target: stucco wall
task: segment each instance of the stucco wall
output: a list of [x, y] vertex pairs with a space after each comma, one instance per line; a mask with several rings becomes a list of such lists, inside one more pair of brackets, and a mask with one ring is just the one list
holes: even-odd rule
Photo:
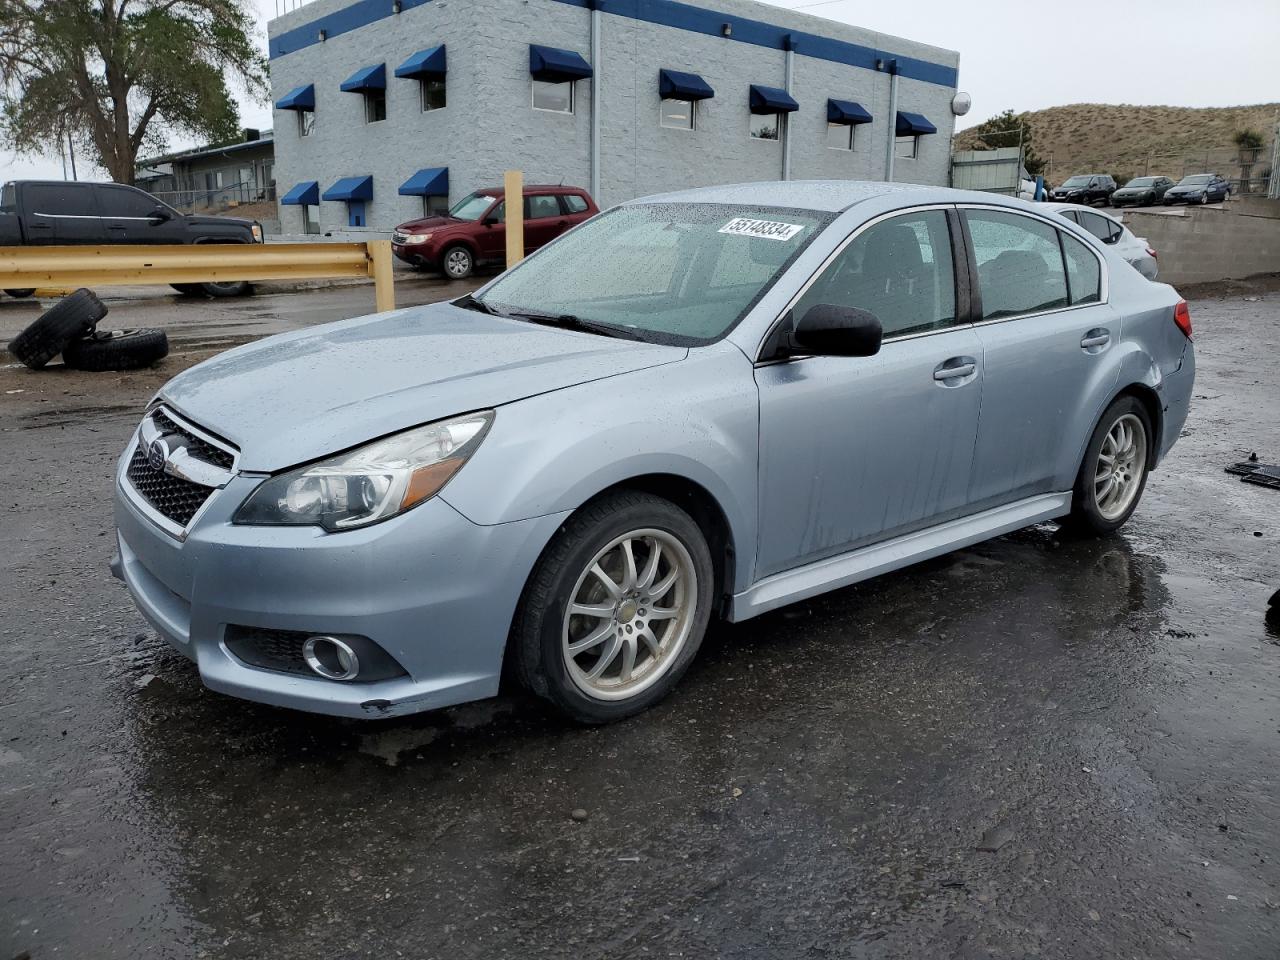
[[[370, 230], [382, 230], [421, 214], [421, 198], [397, 196], [398, 186], [421, 167], [448, 166], [452, 202], [478, 187], [500, 183], [503, 170], [519, 168], [527, 181], [590, 185], [591, 80], [576, 83], [576, 112], [565, 115], [532, 110], [527, 45], [536, 43], [574, 50], [590, 61], [590, 12], [582, 7], [544, 0], [434, 0], [271, 59], [273, 99], [302, 84], [316, 85], [315, 130], [301, 139], [294, 111], [275, 111], [276, 178], [281, 196], [299, 181], [319, 180], [322, 192], [342, 176], [373, 175], [374, 197], [365, 210]], [[748, 86], [753, 83], [784, 87], [786, 54], [780, 50], [604, 12], [600, 62], [592, 65], [603, 90], [599, 203], [604, 206], [646, 194], [693, 186], [782, 178], [783, 144], [749, 138]], [[804, 55], [795, 53], [793, 93], [801, 109], [788, 117], [792, 178], [882, 178], [892, 121], [888, 112], [889, 78], [885, 73]], [[954, 121], [949, 108], [953, 87], [902, 77], [898, 109], [922, 113], [938, 126], [939, 134], [922, 138], [919, 159], [896, 161], [895, 179], [945, 184]], [[955, 53], [744, 0], [705, 0], [701, 7], [952, 66], [959, 64]], [[694, 132], [659, 126], [658, 72], [662, 67], [699, 73], [717, 93], [699, 104]], [[442, 42], [448, 46], [448, 105], [443, 111], [420, 111], [418, 82], [393, 77], [394, 68], [416, 51]], [[339, 84], [359, 68], [382, 62], [388, 66], [387, 121], [365, 124], [363, 96], [339, 91]], [[855, 152], [832, 150], [827, 145], [827, 97], [859, 101], [876, 119], [858, 128]], [[317, 0], [270, 23], [272, 38], [347, 8], [341, 0]], [[348, 229], [345, 203], [321, 202], [321, 225], [326, 230]], [[282, 230], [302, 232], [301, 208], [281, 207]]]
[[1177, 285], [1240, 278], [1261, 273], [1280, 272], [1280, 221], [1267, 210], [1260, 216], [1233, 212], [1229, 206], [1224, 209], [1186, 209], [1181, 216], [1131, 212], [1125, 216], [1125, 222], [1136, 235], [1146, 238], [1158, 255], [1160, 281]]

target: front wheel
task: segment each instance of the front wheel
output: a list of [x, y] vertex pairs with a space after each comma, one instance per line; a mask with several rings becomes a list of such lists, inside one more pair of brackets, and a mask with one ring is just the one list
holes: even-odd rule
[[1100, 420], [1089, 443], [1076, 482], [1068, 524], [1086, 534], [1107, 535], [1122, 526], [1134, 512], [1145, 487], [1153, 442], [1153, 431], [1149, 415], [1141, 402], [1132, 396], [1122, 396], [1112, 403]]
[[713, 566], [707, 542], [693, 518], [665, 499], [638, 492], [618, 492], [588, 504], [571, 517], [538, 561], [521, 599], [510, 637], [515, 668], [523, 684], [581, 723], [596, 724], [623, 719], [658, 703], [676, 684], [698, 651], [709, 620], [713, 594]]
[[442, 259], [443, 272], [451, 279], [460, 280], [470, 276], [474, 268], [474, 258], [469, 249], [463, 246], [459, 245], [448, 248], [444, 253]]

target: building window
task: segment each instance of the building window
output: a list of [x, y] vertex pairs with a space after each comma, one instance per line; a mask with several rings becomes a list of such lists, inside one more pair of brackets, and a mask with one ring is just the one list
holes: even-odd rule
[[386, 119], [387, 114], [385, 89], [364, 91], [366, 123], [375, 123]]
[[442, 109], [446, 106], [446, 83], [444, 79], [424, 79], [420, 82], [421, 92], [421, 104], [423, 112]]
[[574, 113], [574, 88], [575, 84], [571, 81], [565, 82], [553, 82], [534, 79], [532, 83], [532, 107], [536, 110], [570, 114]]
[[440, 216], [448, 213], [449, 207], [448, 202], [448, 198], [443, 196], [422, 196], [423, 210], [423, 217], [429, 217]]
[[897, 136], [895, 140], [895, 155], [897, 158], [910, 159], [917, 158], [919, 135], [908, 135], [906, 136]]
[[310, 136], [314, 128], [315, 122], [315, 115], [313, 111], [305, 110], [297, 111], [299, 137], [305, 137]]
[[827, 124], [827, 146], [831, 149], [850, 151], [854, 150], [856, 125], [852, 124], [832, 123]]
[[691, 130], [695, 129], [695, 118], [696, 102], [691, 100], [675, 99], [665, 99], [661, 100], [660, 125], [667, 128]]
[[751, 138], [755, 139], [776, 141], [780, 139], [781, 125], [781, 115], [777, 113], [768, 114], [751, 114], [749, 130]]

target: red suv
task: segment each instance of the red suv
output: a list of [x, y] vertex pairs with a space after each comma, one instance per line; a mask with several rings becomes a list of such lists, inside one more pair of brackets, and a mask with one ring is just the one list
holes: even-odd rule
[[[468, 277], [478, 263], [505, 259], [505, 196], [503, 187], [475, 191], [455, 205], [448, 214], [409, 221], [396, 227], [392, 235], [392, 248], [396, 257], [409, 264], [437, 268], [452, 280]], [[598, 213], [598, 207], [585, 189], [567, 186], [526, 185], [523, 196], [525, 253], [532, 252], [575, 225]]]

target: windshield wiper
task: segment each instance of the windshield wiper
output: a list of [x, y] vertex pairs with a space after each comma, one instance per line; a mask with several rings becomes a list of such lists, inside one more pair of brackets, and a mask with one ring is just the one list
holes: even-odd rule
[[474, 310], [496, 316], [507, 317], [508, 315], [482, 300], [469, 293], [454, 301], [453, 304], [462, 308]]
[[536, 324], [591, 333], [608, 337], [628, 339], [641, 339], [637, 336], [620, 328], [587, 320], [571, 314], [563, 314], [541, 313], [533, 311], [511, 311], [508, 316], [528, 321]]

